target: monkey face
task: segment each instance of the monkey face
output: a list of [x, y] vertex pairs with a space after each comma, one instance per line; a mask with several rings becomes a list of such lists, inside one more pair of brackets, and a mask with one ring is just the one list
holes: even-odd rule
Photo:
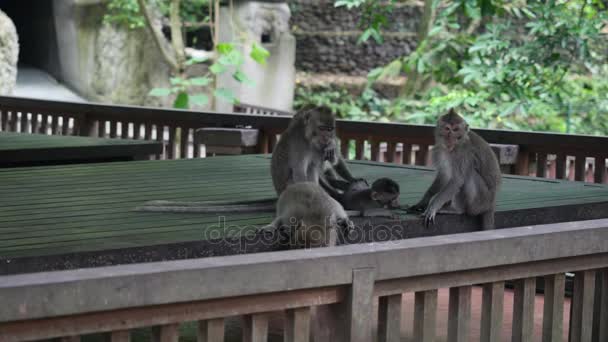
[[336, 144], [335, 137], [335, 117], [331, 112], [325, 111], [316, 111], [312, 112], [308, 112], [305, 118], [306, 122], [306, 132], [307, 137], [313, 146], [319, 150], [324, 151], [331, 149], [335, 149]]
[[441, 144], [449, 151], [451, 151], [464, 140], [468, 138], [468, 133], [469, 127], [465, 120], [452, 109], [449, 113], [441, 117], [438, 122], [436, 130], [438, 139], [437, 143]]
[[393, 180], [389, 178], [381, 178], [372, 183], [372, 193], [371, 195], [372, 199], [380, 204], [384, 207], [394, 208], [399, 206], [399, 201], [400, 189], [398, 184]]

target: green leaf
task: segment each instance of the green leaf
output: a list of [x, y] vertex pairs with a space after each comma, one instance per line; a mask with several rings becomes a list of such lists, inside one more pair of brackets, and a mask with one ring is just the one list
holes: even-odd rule
[[211, 79], [207, 77], [195, 77], [197, 78], [193, 78], [189, 79], [191, 85], [196, 86], [206, 86], [210, 84]]
[[234, 45], [231, 43], [219, 43], [216, 48], [219, 54], [224, 55], [225, 55], [233, 51], [234, 49]]
[[163, 97], [167, 96], [171, 94], [171, 89], [165, 88], [154, 88], [147, 94], [150, 96]]
[[252, 48], [250, 53], [250, 57], [259, 64], [264, 65], [266, 64], [266, 59], [270, 56], [270, 52], [263, 47], [258, 44], [254, 42], [252, 45]]
[[253, 80], [249, 79], [247, 75], [240, 70], [238, 70], [233, 74], [233, 78], [239, 82], [249, 86], [254, 86], [255, 84], [255, 82]]
[[232, 51], [226, 55], [221, 56], [218, 60], [218, 64], [219, 63], [226, 66], [233, 65], [240, 66], [244, 61], [244, 59], [241, 53], [237, 50]]
[[213, 74], [217, 75], [223, 73], [226, 69], [226, 67], [218, 63], [213, 63], [209, 68], [209, 69]]
[[219, 98], [227, 102], [234, 103], [236, 103], [236, 99], [233, 92], [229, 89], [225, 88], [219, 88], [214, 91], [214, 95]]
[[204, 94], [195, 94], [197, 95], [193, 95], [189, 96], [189, 99], [192, 104], [195, 105], [203, 106], [207, 104], [208, 102], [208, 96]]
[[188, 94], [184, 92], [180, 92], [177, 96], [174, 102], [173, 106], [174, 108], [183, 109], [188, 109], [189, 107], [189, 98]]
[[172, 77], [174, 78], [170, 78], [170, 81], [171, 85], [178, 85], [184, 82], [184, 80], [182, 78], [178, 77]]

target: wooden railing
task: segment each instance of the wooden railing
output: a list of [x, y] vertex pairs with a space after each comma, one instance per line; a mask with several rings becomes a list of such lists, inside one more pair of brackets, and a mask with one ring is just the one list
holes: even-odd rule
[[[274, 112], [270, 109], [236, 107], [240, 111], [265, 114], [198, 112], [156, 108], [74, 103], [7, 97], [0, 97], [0, 129], [4, 131], [142, 139], [153, 139], [165, 142], [165, 152], [158, 158], [166, 159], [201, 157], [201, 144], [194, 131], [204, 127], [250, 126], [261, 131], [257, 152], [268, 153], [276, 143], [279, 135], [287, 126], [290, 119], [286, 112]], [[511, 172], [515, 174], [603, 183], [607, 182], [606, 161], [608, 154], [608, 137], [480, 129], [475, 129], [489, 143], [519, 145], [516, 164]], [[428, 165], [430, 149], [433, 143], [433, 126], [339, 120], [338, 127], [342, 153], [349, 159], [365, 159], [405, 164]]]
[[[510, 328], [513, 341], [532, 341], [534, 334], [542, 334], [544, 341], [560, 341], [567, 332], [572, 342], [605, 341], [608, 337], [608, 272], [608, 219], [473, 233], [326, 248], [138, 264], [0, 277], [0, 341], [7, 342], [63, 337], [65, 341], [78, 341], [81, 334], [108, 333], [113, 342], [128, 341], [131, 329], [151, 326], [158, 342], [178, 341], [180, 322], [198, 322], [199, 341], [224, 341], [224, 322], [227, 317], [242, 316], [244, 341], [267, 341], [269, 314], [284, 315], [284, 341], [308, 341], [311, 330], [317, 341], [340, 341], [369, 342], [377, 332], [380, 341], [401, 341], [403, 295], [414, 292], [413, 341], [434, 341], [439, 328], [437, 324], [438, 289], [449, 289], [448, 341], [468, 341], [480, 330], [481, 341], [498, 341], [504, 329]], [[544, 280], [544, 299], [541, 330], [535, 331], [535, 293], [537, 276]], [[564, 325], [565, 272], [575, 272], [570, 319]], [[472, 321], [472, 291], [477, 285], [482, 288], [481, 321]], [[514, 303], [504, 300], [506, 280], [513, 280]], [[505, 306], [512, 308], [513, 317], [502, 317]]]

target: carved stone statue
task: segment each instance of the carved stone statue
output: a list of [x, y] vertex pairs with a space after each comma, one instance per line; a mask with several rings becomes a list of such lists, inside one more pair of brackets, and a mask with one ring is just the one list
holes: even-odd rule
[[4, 12], [0, 11], [0, 95], [11, 95], [15, 87], [17, 74], [17, 66], [19, 51], [18, 35], [15, 27], [12, 21]]

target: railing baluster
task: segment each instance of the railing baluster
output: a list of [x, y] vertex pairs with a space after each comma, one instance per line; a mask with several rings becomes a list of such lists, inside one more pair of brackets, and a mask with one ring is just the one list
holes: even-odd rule
[[365, 149], [365, 140], [362, 138], [358, 138], [360, 139], [356, 139], [355, 144], [355, 159], [358, 160], [362, 160], [364, 159]]
[[303, 307], [301, 308], [291, 309], [286, 311], [285, 326], [285, 335], [284, 342], [309, 342], [310, 336], [310, 322], [311, 307]]
[[387, 148], [386, 157], [385, 161], [389, 163], [395, 163], [396, 147], [397, 143], [392, 141], [389, 141], [387, 144]]
[[429, 151], [429, 146], [427, 145], [418, 145], [419, 149], [416, 153], [415, 160], [415, 165], [419, 165], [423, 166], [427, 164], [428, 155]]
[[546, 153], [540, 151], [537, 155], [536, 176], [537, 177], [539, 177], [546, 178], [547, 174], [546, 171], [547, 161], [547, 157]]
[[118, 121], [112, 120], [110, 122], [110, 128], [109, 137], [112, 138], [116, 138], [117, 136], [117, 131], [118, 127], [117, 122]]
[[472, 286], [461, 286], [463, 287], [450, 288], [448, 323], [448, 342], [468, 342], [470, 333], [471, 307], [471, 300]]
[[224, 342], [225, 326], [224, 318], [218, 318], [198, 322], [197, 338], [197, 342]]
[[68, 135], [69, 131], [69, 125], [70, 117], [68, 116], [63, 116], [62, 119], [62, 125], [61, 134], [65, 136], [66, 135]]
[[166, 150], [166, 155], [167, 159], [176, 159], [175, 156], [175, 145], [176, 131], [176, 127], [172, 126], [168, 126], [169, 132], [169, 139]]
[[346, 159], [349, 159], [349, 139], [345, 137], [342, 137], [340, 140], [340, 148], [342, 157]]
[[52, 116], [51, 129], [51, 135], [59, 135], [59, 120], [60, 116], [56, 115], [54, 115]]
[[[269, 148], [270, 138], [269, 140], [269, 135], [267, 131], [261, 128], [258, 140], [258, 152], [261, 154], [266, 154], [270, 152]], [[195, 134], [196, 137], [200, 136], [197, 134]], [[199, 140], [200, 142], [200, 139], [196, 139]]]
[[161, 142], [163, 145], [163, 151], [159, 156], [158, 154], [157, 159], [166, 159], [167, 151], [168, 147], [164, 140], [164, 126], [162, 125], [155, 125], [156, 133], [156, 138], [155, 136], [156, 141]]
[[18, 115], [17, 111], [13, 110], [11, 112], [11, 131], [13, 132], [17, 132], [18, 120]]
[[262, 313], [258, 314], [247, 315], [243, 317], [243, 342], [266, 342], [268, 334], [268, 318], [267, 314]]
[[371, 160], [374, 161], [381, 161], [380, 146], [380, 141], [379, 141], [376, 139], [371, 139]]
[[534, 313], [535, 287], [536, 283], [535, 278], [526, 278], [515, 281], [514, 293], [513, 316], [512, 338], [512, 342], [532, 342], [533, 338], [534, 318]]
[[549, 275], [544, 277], [544, 300], [542, 338], [542, 342], [561, 342], [563, 335], [563, 319], [565, 280], [565, 274], [561, 273], [559, 274]]
[[180, 129], [180, 141], [179, 145], [180, 153], [179, 158], [183, 159], [187, 159], [188, 157], [188, 147], [189, 135], [190, 131], [188, 128], [182, 127]]
[[402, 164], [406, 164], [407, 165], [411, 164], [412, 145], [410, 144], [403, 143], [402, 158]]
[[419, 342], [431, 342], [435, 340], [436, 332], [437, 301], [438, 290], [427, 290], [429, 291], [416, 292], [415, 295], [414, 320], [414, 341]]
[[35, 113], [32, 113], [31, 122], [32, 133], [39, 133], [40, 126], [39, 119], [39, 114]]
[[110, 342], [130, 342], [130, 331], [128, 330], [123, 330], [119, 331], [114, 331], [109, 334], [110, 339], [109, 337]]
[[575, 180], [578, 181], [584, 181], [585, 179], [585, 173], [586, 159], [584, 155], [578, 154], [575, 157]]
[[6, 120], [5, 115], [6, 112], [0, 108], [0, 129], [1, 131], [5, 131], [5, 124]]
[[24, 111], [25, 112], [21, 112], [20, 123], [20, 132], [25, 133], [29, 133], [28, 130], [28, 113]]
[[481, 337], [481, 342], [489, 342], [498, 341], [501, 335], [503, 319], [504, 291], [504, 282], [500, 281], [498, 282], [488, 283], [483, 285], [481, 317], [481, 327], [480, 331]]
[[574, 285], [572, 301], [572, 315], [570, 323], [570, 342], [591, 342], [592, 334], [592, 329], [594, 302], [595, 280], [595, 271], [591, 270], [589, 271], [576, 272], [574, 279]]
[[100, 120], [98, 121], [97, 130], [97, 137], [104, 138], [106, 133], [106, 121], [104, 120]]
[[604, 155], [600, 155], [595, 157], [594, 176], [594, 182], [602, 184], [606, 181], [606, 156]]
[[375, 272], [374, 268], [361, 268], [353, 270], [353, 278], [347, 301], [348, 305], [348, 326], [349, 336], [348, 341], [355, 342], [367, 342], [373, 340], [372, 331], [373, 303], [373, 295]]
[[167, 325], [157, 326], [152, 328], [152, 342], [178, 342], [179, 338], [179, 324], [169, 324]]
[[559, 152], [556, 155], [556, 161], [555, 159], [556, 169], [556, 178], [559, 179], [564, 179], [566, 176], [566, 171], [567, 157], [568, 156], [563, 153]]
[[128, 139], [129, 137], [129, 135], [130, 123], [125, 121], [121, 123], [121, 133], [120, 135], [121, 139]]
[[379, 298], [378, 327], [378, 342], [399, 342], [401, 338], [400, 328], [401, 330], [401, 318], [402, 296], [400, 293], [395, 295], [385, 296]]
[[599, 310], [597, 320], [596, 318], [597, 324], [596, 330], [597, 337], [593, 341], [608, 341], [608, 276], [608, 269], [604, 269], [600, 272], [598, 272], [599, 279], [599, 283], [600, 287], [595, 290], [599, 292], [599, 299], [596, 294], [596, 298], [599, 302]]
[[527, 146], [520, 146], [516, 161], [515, 172], [518, 175], [529, 176], [529, 170], [530, 154], [529, 150]]

